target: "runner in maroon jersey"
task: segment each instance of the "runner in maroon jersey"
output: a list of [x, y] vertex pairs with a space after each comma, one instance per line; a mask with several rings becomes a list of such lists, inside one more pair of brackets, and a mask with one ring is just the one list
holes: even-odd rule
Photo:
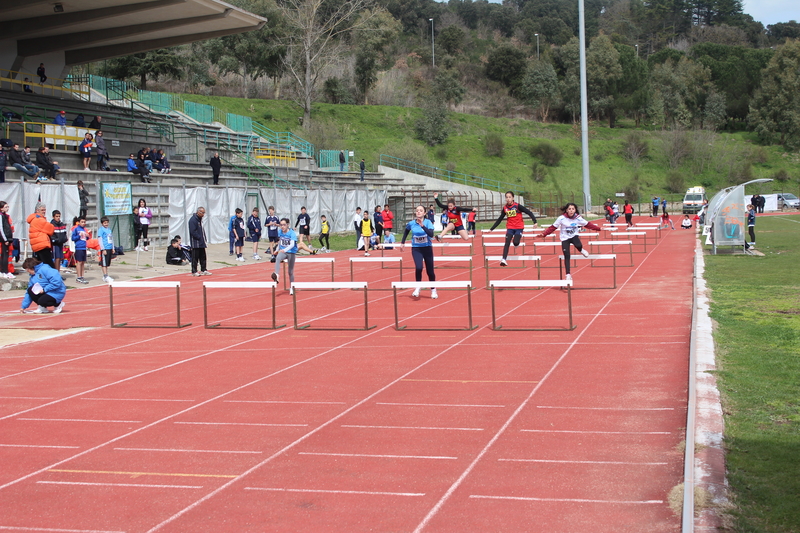
[[[462, 208], [457, 206], [456, 206], [454, 198], [449, 198], [446, 206], [438, 200], [438, 193], [434, 193], [434, 199], [439, 207], [445, 209], [448, 219], [448, 224], [439, 235], [436, 236], [437, 241], [441, 241], [442, 237], [452, 231], [456, 231], [463, 240], [468, 241], [470, 239], [469, 235], [464, 227], [461, 215]], [[463, 208], [466, 211], [471, 211], [472, 208]]]
[[503, 255], [499, 265], [503, 266], [507, 266], [507, 259], [512, 238], [515, 247], [515, 251], [521, 240], [524, 228], [523, 213], [527, 214], [532, 220], [535, 228], [537, 225], [537, 220], [534, 214], [526, 207], [514, 201], [514, 193], [510, 191], [505, 193], [506, 204], [503, 207], [500, 215], [491, 228], [492, 231], [501, 223], [504, 217], [507, 217], [505, 242], [503, 250]]

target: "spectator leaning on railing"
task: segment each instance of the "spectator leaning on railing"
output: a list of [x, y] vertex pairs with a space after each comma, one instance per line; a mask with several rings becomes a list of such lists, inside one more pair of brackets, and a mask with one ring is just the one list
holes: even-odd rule
[[66, 112], [62, 110], [59, 114], [57, 114], [53, 121], [53, 123], [57, 125], [65, 126], [67, 125]]

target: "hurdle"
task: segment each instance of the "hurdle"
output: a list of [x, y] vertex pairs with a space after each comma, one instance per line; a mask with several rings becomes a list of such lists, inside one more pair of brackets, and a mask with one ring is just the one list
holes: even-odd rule
[[592, 241], [588, 243], [591, 246], [611, 246], [611, 253], [616, 253], [614, 249], [614, 245], [628, 245], [628, 253], [630, 261], [630, 264], [626, 265], [617, 265], [620, 266], [634, 266], [633, 253], [633, 241], [627, 240], [621, 240], [619, 241]]
[[[368, 309], [368, 286], [367, 282], [294, 282], [290, 285], [292, 289], [294, 329], [299, 330], [326, 330], [330, 331], [359, 330], [370, 330], [377, 326], [369, 326]], [[364, 294], [364, 327], [353, 327], [349, 328], [339, 327], [335, 328], [331, 327], [327, 328], [312, 328], [310, 323], [303, 326], [298, 326], [297, 313], [297, 295], [300, 290], [337, 290], [339, 289], [362, 290]]]
[[[350, 277], [350, 281], [354, 283], [354, 263], [381, 263], [381, 268], [384, 268], [384, 264], [394, 262], [399, 263], [399, 273], [400, 281], [402, 281], [403, 273], [403, 257], [385, 257], [349, 257]], [[382, 289], [375, 288], [369, 290], [391, 290], [390, 288]]]
[[[571, 255], [570, 261], [589, 260], [590, 262], [590, 266], [594, 267], [594, 260], [613, 260], [613, 285], [610, 287], [575, 287], [574, 284], [572, 290], [585, 289], [616, 289], [616, 254], [597, 254], [586, 257], [580, 254]], [[564, 262], [564, 255], [559, 255], [559, 278], [562, 278]], [[603, 267], [598, 265], [598, 268], [607, 268], [607, 266]]]
[[[491, 292], [492, 314], [492, 330], [498, 330], [503, 329], [507, 331], [570, 331], [576, 328], [573, 322], [573, 315], [571, 295], [572, 280], [492, 280], [489, 285]], [[569, 323], [569, 327], [565, 328], [505, 328], [501, 325], [497, 325], [495, 289], [541, 289], [544, 288], [566, 288], [568, 303]]]
[[[541, 256], [534, 255], [524, 256], [509, 256], [505, 259], [508, 261], [519, 261], [522, 266], [514, 267], [507, 267], [505, 268], [520, 269], [530, 268], [525, 266], [525, 261], [535, 261], [537, 269], [537, 279], [541, 279]], [[486, 286], [489, 286], [489, 263], [492, 261], [500, 261], [503, 256], [484, 256], [484, 267], [486, 275]]]
[[[495, 248], [499, 247], [501, 248], [505, 246], [505, 242], [491, 242], [487, 243], [482, 243], [483, 251], [483, 255], [486, 255], [487, 251], [487, 248]], [[520, 241], [520, 244], [514, 247], [516, 252], [516, 248], [522, 248], [524, 252], [525, 243]], [[513, 241], [510, 245], [510, 247], [513, 247]]]
[[634, 253], [647, 253], [647, 232], [643, 231], [639, 232], [635, 231], [627, 231], [625, 232], [612, 232], [608, 235], [613, 239], [611, 240], [616, 240], [616, 237], [622, 237], [639, 236], [643, 237], [643, 251]]
[[469, 248], [469, 254], [471, 255], [474, 253], [473, 248], [473, 242], [455, 243], [440, 243], [434, 242], [430, 244], [434, 248], [438, 248], [442, 250], [440, 255], [445, 255], [445, 249], [450, 248]]
[[659, 226], [635, 227], [629, 227], [624, 230], [628, 232], [635, 231], [639, 232], [643, 231], [647, 232], [648, 231], [655, 231], [655, 242], [661, 237], [662, 230], [660, 224]]
[[[421, 331], [433, 331], [474, 330], [479, 326], [473, 324], [473, 315], [471, 295], [472, 285], [471, 281], [455, 281], [415, 282], [393, 282], [392, 285], [394, 305], [395, 323], [396, 330]], [[438, 327], [420, 328], [413, 328], [406, 326], [400, 326], [399, 322], [398, 301], [398, 289], [417, 289], [415, 288], [450, 289], [466, 289], [467, 293], [468, 325], [466, 328], [442, 328]]]
[[[180, 281], [122, 281], [120, 282], [112, 282], [109, 286], [110, 318], [111, 328], [118, 328], [124, 327], [133, 328], [170, 328], [174, 327], [181, 328], [191, 325], [192, 323], [182, 324], [180, 316]], [[177, 318], [175, 326], [163, 324], [155, 325], [130, 325], [126, 322], [116, 324], [114, 318], [114, 288], [120, 289], [123, 288], [175, 288], [176, 300], [176, 316]]]
[[[330, 263], [331, 271], [331, 282], [334, 282], [334, 278], [335, 258], [331, 257], [296, 257], [295, 264], [302, 263]], [[287, 282], [288, 276], [288, 272], [287, 259], [282, 260], [283, 266], [283, 289], [288, 290]]]
[[[532, 242], [535, 255], [537, 251], [537, 247], [547, 248], [551, 248], [553, 250], [551, 254], [554, 255], [557, 253], [557, 249], [561, 247], [561, 241], [536, 241]], [[540, 255], [540, 253], [536, 255]]]
[[[447, 234], [449, 235], [441, 236], [441, 238], [446, 239], [462, 239], [461, 235], [455, 234], [457, 235]], [[468, 234], [468, 238], [473, 238], [476, 236], [473, 234]]]
[[[440, 261], [445, 262], [464, 262], [468, 263], [467, 267], [469, 270], [470, 278], [470, 282], [474, 281], [473, 280], [473, 256], [448, 256], [441, 257]], [[434, 268], [443, 269], [460, 268], [456, 266], [441, 266], [436, 264], [436, 261], [434, 261]]]
[[[276, 320], [276, 283], [271, 281], [269, 282], [203, 282], [203, 305], [204, 325], [205, 329], [244, 329], [271, 330], [283, 328], [285, 324], [281, 325], [277, 325]], [[272, 311], [272, 326], [223, 326], [222, 323], [209, 324], [208, 317], [208, 300], [207, 289], [248, 289], [252, 290], [271, 289]]]

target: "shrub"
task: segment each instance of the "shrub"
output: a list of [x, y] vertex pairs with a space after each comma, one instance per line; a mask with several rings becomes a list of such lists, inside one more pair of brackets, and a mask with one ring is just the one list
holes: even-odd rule
[[596, 153], [593, 157], [593, 159], [597, 162], [601, 162], [605, 160], [605, 154], [601, 153]]
[[748, 159], [732, 167], [729, 173], [729, 178], [732, 183], [737, 184], [741, 184], [754, 179], [752, 164]]
[[353, 91], [349, 89], [345, 80], [335, 77], [326, 79], [323, 85], [323, 92], [327, 101], [333, 104], [354, 104], [356, 103], [353, 97]]
[[531, 176], [534, 182], [540, 183], [544, 181], [548, 174], [547, 168], [543, 165], [537, 162], [533, 162], [531, 166]]
[[562, 158], [563, 158], [563, 151], [555, 145], [547, 141], [541, 141], [530, 148], [531, 155], [541, 160], [541, 162], [550, 167], [555, 167], [559, 165]]
[[423, 105], [423, 117], [417, 121], [415, 128], [418, 138], [431, 146], [444, 143], [447, 139], [450, 133], [451, 128], [449, 123], [447, 110], [443, 102], [434, 99], [430, 99]]
[[772, 179], [773, 179], [780, 182], [784, 182], [788, 181], [790, 177], [788, 172], [784, 169], [779, 169], [773, 174]]
[[674, 171], [670, 171], [666, 177], [666, 181], [665, 186], [667, 191], [671, 193], [680, 193], [685, 191], [685, 181], [684, 177], [680, 172]]
[[684, 159], [692, 155], [692, 145], [685, 130], [679, 129], [674, 129], [662, 134], [663, 150], [670, 168], [675, 169], [680, 166]]
[[763, 164], [767, 162], [769, 157], [767, 151], [764, 147], [758, 146], [759, 147], [754, 147], [751, 153], [751, 158], [754, 163]]
[[631, 179], [631, 180], [623, 189], [623, 193], [625, 194], [625, 198], [631, 203], [638, 201], [640, 195], [641, 187], [638, 174], [634, 174]]
[[574, 155], [579, 156], [581, 156], [582, 152], [582, 149], [579, 147], [575, 147], [573, 150]]
[[623, 146], [620, 154], [637, 169], [641, 165], [641, 161], [648, 156], [649, 150], [649, 145], [644, 134], [640, 131], [634, 131], [629, 133], [623, 141]]
[[439, 146], [435, 151], [435, 155], [437, 159], [442, 159], [442, 160], [447, 158], [447, 148], [443, 146]]
[[448, 161], [446, 164], [446, 170], [453, 172], [456, 170], [456, 163], [454, 162]]
[[380, 153], [390, 155], [402, 159], [425, 165], [430, 165], [431, 163], [429, 158], [428, 151], [425, 146], [407, 137], [398, 141], [393, 141], [388, 143], [381, 149]]
[[484, 143], [487, 155], [491, 156], [495, 156], [502, 157], [504, 152], [504, 143], [503, 139], [500, 134], [494, 133], [488, 133], [484, 139]]

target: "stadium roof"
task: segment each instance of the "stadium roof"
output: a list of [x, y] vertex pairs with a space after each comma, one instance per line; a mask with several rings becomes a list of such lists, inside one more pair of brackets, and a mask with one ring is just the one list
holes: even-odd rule
[[4, 32], [0, 44], [5, 45], [16, 41], [16, 57], [11, 70], [16, 70], [24, 63], [33, 63], [32, 58], [42, 58], [52, 64], [55, 53], [65, 67], [233, 34], [256, 30], [266, 24], [266, 19], [217, 0], [19, 0], [15, 2], [3, 1]]

